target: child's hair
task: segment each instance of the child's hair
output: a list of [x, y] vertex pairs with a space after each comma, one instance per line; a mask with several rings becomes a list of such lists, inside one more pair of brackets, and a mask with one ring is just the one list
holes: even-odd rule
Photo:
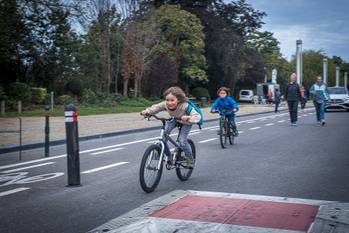
[[224, 87], [222, 87], [218, 89], [217, 94], [218, 96], [221, 91], [224, 91], [228, 94], [226, 95], [230, 95], [230, 88]]
[[164, 93], [164, 97], [165, 99], [167, 95], [171, 94], [175, 96], [178, 100], [179, 103], [182, 103], [187, 101], [187, 98], [184, 92], [180, 87], [174, 86], [175, 87], [171, 87], [167, 89]]

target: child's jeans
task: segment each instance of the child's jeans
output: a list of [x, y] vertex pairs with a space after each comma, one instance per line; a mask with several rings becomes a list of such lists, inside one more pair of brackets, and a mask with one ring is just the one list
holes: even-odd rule
[[[180, 130], [178, 138], [178, 143], [180, 147], [184, 152], [185, 156], [190, 159], [193, 159], [192, 152], [191, 148], [187, 140], [188, 135], [192, 127], [192, 125], [190, 125], [182, 124], [181, 130]], [[165, 127], [165, 133], [170, 134], [170, 132], [176, 127], [177, 121], [175, 120], [171, 120], [173, 121], [167, 121]], [[168, 155], [170, 155], [169, 148], [166, 142], [165, 145], [165, 153]]]
[[235, 115], [231, 114], [227, 115], [224, 116], [227, 118], [228, 122], [231, 126], [233, 130], [233, 131], [237, 131], [237, 128], [235, 122]]

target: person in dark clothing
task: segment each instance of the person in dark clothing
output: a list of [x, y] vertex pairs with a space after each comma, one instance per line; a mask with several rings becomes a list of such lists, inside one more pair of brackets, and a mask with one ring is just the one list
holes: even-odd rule
[[279, 112], [278, 108], [280, 104], [281, 100], [280, 94], [279, 90], [276, 89], [274, 93], [274, 99], [275, 109], [275, 113]]
[[290, 81], [287, 85], [285, 91], [285, 98], [286, 98], [290, 114], [290, 118], [291, 124], [292, 126], [296, 126], [298, 117], [297, 115], [298, 111], [298, 105], [299, 101], [301, 98], [300, 88], [299, 84], [296, 83], [296, 74], [294, 73], [292, 73], [290, 77]]

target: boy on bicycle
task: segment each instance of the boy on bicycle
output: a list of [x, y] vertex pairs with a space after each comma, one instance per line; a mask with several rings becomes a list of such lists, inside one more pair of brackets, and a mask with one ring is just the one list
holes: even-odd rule
[[220, 115], [224, 115], [227, 119], [233, 130], [233, 136], [238, 136], [238, 131], [235, 122], [235, 114], [239, 109], [239, 108], [235, 100], [230, 96], [229, 97], [230, 91], [230, 89], [226, 87], [221, 87], [217, 92], [218, 96], [219, 96], [215, 101], [211, 108], [211, 112], [216, 112], [218, 111]]
[[[194, 157], [193, 159], [191, 148], [187, 140], [188, 135], [193, 125], [199, 122], [201, 118], [200, 114], [193, 109], [188, 115], [187, 113], [188, 105], [188, 101], [186, 96], [184, 92], [181, 88], [177, 87], [171, 87], [165, 91], [164, 94], [165, 101], [154, 105], [142, 111], [140, 115], [146, 116], [150, 114], [154, 114], [158, 113], [162, 111], [167, 111], [170, 116], [175, 118], [173, 119], [175, 120], [166, 122], [165, 130], [168, 135], [176, 126], [180, 122], [182, 126], [178, 139], [179, 144], [183, 150], [185, 154], [187, 161], [188, 167], [194, 167]], [[168, 146], [166, 145], [167, 154], [169, 154]]]

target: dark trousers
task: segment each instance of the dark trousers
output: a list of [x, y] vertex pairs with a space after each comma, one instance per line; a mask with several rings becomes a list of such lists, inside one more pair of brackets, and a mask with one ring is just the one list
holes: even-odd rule
[[276, 101], [275, 102], [275, 113], [277, 113], [279, 111], [278, 108], [280, 104], [280, 102]]
[[318, 121], [323, 121], [325, 118], [324, 109], [325, 103], [323, 102], [320, 103], [316, 101], [313, 102], [316, 109], [317, 122]]
[[298, 101], [297, 100], [295, 101], [287, 101], [288, 105], [288, 108], [290, 113], [290, 117], [291, 123], [293, 123], [297, 122], [298, 105]]

